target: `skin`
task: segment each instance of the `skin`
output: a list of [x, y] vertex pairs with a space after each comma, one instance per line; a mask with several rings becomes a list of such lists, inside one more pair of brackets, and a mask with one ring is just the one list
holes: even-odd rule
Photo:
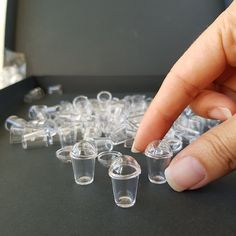
[[236, 114], [236, 73], [236, 1], [234, 1], [198, 38], [174, 65], [166, 77], [162, 85], [145, 114], [138, 131], [132, 149], [133, 152], [143, 152], [148, 144], [152, 141], [163, 137], [186, 106], [190, 105], [194, 112], [203, 117], [224, 120], [222, 124], [210, 130], [178, 154], [167, 169], [166, 174], [167, 181], [174, 190], [180, 191], [199, 188], [216, 179], [236, 169]]

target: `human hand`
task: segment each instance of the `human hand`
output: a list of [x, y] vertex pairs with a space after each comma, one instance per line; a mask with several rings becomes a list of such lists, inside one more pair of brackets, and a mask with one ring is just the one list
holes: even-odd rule
[[166, 178], [170, 186], [176, 191], [180, 191], [199, 188], [216, 179], [236, 169], [236, 115], [231, 115], [236, 113], [236, 1], [233, 1], [230, 7], [222, 13], [208, 29], [204, 32], [199, 37], [175, 64], [165, 79], [160, 89], [153, 100], [144, 116], [134, 142], [132, 149], [133, 152], [143, 152], [148, 143], [156, 139], [162, 139], [165, 134], [169, 129], [174, 121], [180, 114], [186, 106], [190, 105], [193, 111], [199, 115], [207, 118], [218, 119], [224, 121], [222, 124], [208, 131], [188, 146], [177, 155], [165, 172]]

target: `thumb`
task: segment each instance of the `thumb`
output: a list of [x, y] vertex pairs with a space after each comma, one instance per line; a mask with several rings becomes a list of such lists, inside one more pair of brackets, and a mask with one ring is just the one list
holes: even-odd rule
[[165, 173], [167, 181], [171, 187], [175, 190], [180, 192], [186, 190], [190, 190], [199, 188], [219, 178], [236, 169], [236, 114], [229, 119], [223, 123], [205, 133], [195, 141], [188, 146], [175, 157], [166, 170]]

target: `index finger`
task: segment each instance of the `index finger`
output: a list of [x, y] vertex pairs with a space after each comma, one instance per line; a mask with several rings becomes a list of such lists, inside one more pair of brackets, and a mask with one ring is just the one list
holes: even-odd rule
[[215, 22], [204, 32], [199, 37], [176, 63], [166, 77], [161, 87], [153, 100], [144, 116], [137, 133], [135, 139], [132, 149], [133, 152], [142, 152], [150, 142], [156, 139], [161, 139], [169, 129], [174, 121], [180, 114], [186, 106], [190, 104], [193, 99], [197, 96], [199, 92], [215, 80], [224, 70], [226, 63], [226, 58], [223, 46], [221, 32], [222, 19], [222, 15], [217, 18]]

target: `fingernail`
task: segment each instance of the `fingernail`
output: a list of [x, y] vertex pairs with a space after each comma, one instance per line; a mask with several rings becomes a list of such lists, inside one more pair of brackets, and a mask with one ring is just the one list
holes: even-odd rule
[[209, 111], [208, 114], [209, 117], [214, 119], [225, 120], [230, 118], [231, 116], [232, 118], [232, 114], [231, 112], [228, 108], [224, 107], [219, 107], [215, 108]]
[[133, 143], [131, 150], [132, 153], [140, 153], [140, 151], [138, 151], [135, 147], [135, 143]]
[[207, 174], [205, 169], [202, 165], [197, 159], [190, 156], [188, 156], [180, 159], [175, 162], [168, 167], [165, 171], [165, 173], [166, 179], [169, 185], [176, 191], [180, 192], [189, 189], [193, 189], [193, 188], [207, 177]]

